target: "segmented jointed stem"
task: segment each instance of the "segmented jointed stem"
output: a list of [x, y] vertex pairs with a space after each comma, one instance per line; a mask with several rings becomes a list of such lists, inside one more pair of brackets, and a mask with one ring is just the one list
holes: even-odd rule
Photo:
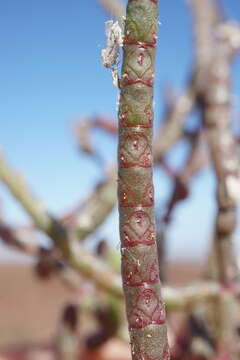
[[230, 44], [226, 41], [219, 41], [218, 50], [213, 58], [209, 73], [209, 85], [206, 90], [204, 97], [204, 119], [208, 137], [213, 164], [217, 179], [217, 197], [218, 211], [216, 220], [215, 235], [215, 247], [218, 264], [219, 280], [224, 283], [228, 283], [234, 280], [238, 274], [238, 272], [234, 257], [232, 245], [232, 236], [236, 226], [236, 206], [240, 196], [240, 192], [239, 188], [240, 182], [240, 166], [235, 141], [232, 134], [231, 127], [231, 72], [231, 64], [232, 50]]
[[[217, 180], [217, 211], [214, 242], [214, 248], [218, 280], [229, 289], [233, 289], [236, 281], [239, 283], [239, 272], [233, 248], [232, 240], [234, 231], [236, 227], [237, 213], [237, 204], [239, 200], [240, 171], [239, 160], [235, 143], [231, 128], [231, 98], [232, 94], [231, 85], [231, 60], [233, 55], [239, 49], [235, 48], [236, 41], [231, 42], [231, 33], [235, 34], [235, 28], [230, 26], [225, 37], [219, 38], [217, 49], [212, 59], [209, 73], [208, 86], [203, 97], [203, 110], [204, 120], [207, 131], [208, 138], [212, 160]], [[224, 292], [226, 293], [217, 300], [216, 306], [218, 312], [215, 324], [216, 329], [217, 349], [219, 356], [227, 352], [231, 359], [238, 359], [237, 348], [238, 341], [236, 337], [236, 316], [233, 316], [232, 310], [236, 305], [235, 301], [229, 301], [228, 292]]]
[[165, 320], [165, 311], [161, 296], [156, 244], [156, 234], [154, 214], [154, 195], [152, 179], [152, 132], [153, 112], [152, 105], [154, 74], [154, 66], [157, 36], [158, 16], [157, 0], [129, 0], [128, 2], [124, 41], [124, 54], [120, 87], [121, 91], [119, 113], [119, 182], [118, 188], [122, 261], [122, 274], [132, 351], [132, 360], [144, 360], [169, 359], [169, 352]]

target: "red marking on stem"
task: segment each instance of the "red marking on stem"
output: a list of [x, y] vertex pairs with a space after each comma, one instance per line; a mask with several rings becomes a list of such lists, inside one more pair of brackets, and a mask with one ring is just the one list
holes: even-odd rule
[[142, 201], [144, 205], [145, 203], [146, 205], [144, 206], [153, 206], [154, 202], [154, 188], [152, 184], [150, 184], [146, 186], [143, 192], [143, 199], [146, 199]]
[[128, 263], [125, 264], [125, 266], [123, 274], [123, 279], [125, 284], [129, 286], [135, 287], [144, 286], [142, 285], [147, 284], [151, 285], [154, 284], [159, 281], [159, 274], [157, 260], [155, 260], [152, 264], [143, 266], [141, 264], [141, 267], [136, 264]]
[[147, 105], [144, 111], [145, 114], [148, 120], [148, 123], [151, 124], [152, 127], [153, 116], [152, 105]]
[[143, 60], [145, 56], [146, 55], [142, 52], [140, 53], [139, 54], [137, 58], [137, 63], [140, 65], [138, 66], [143, 66]]
[[136, 46], [142, 49], [153, 48], [155, 48], [157, 43], [156, 25], [155, 21], [151, 26], [151, 27], [148, 34], [145, 35], [149, 36], [150, 34], [150, 38], [148, 37], [146, 38], [150, 41], [146, 41], [136, 40], [136, 39], [138, 36], [138, 34], [134, 28], [134, 26], [130, 25], [127, 30], [125, 34], [124, 42], [124, 46]]
[[154, 202], [154, 189], [152, 185], [153, 184], [147, 184], [142, 194], [139, 199], [136, 199], [136, 196], [134, 192], [129, 186], [124, 183], [123, 182], [120, 188], [119, 200], [120, 206], [134, 208], [138, 206], [145, 207], [149, 207], [153, 206]]
[[127, 104], [119, 115], [119, 118], [121, 126], [125, 126], [126, 128], [126, 125], [129, 120], [129, 113], [133, 112], [132, 111], [131, 109]]
[[150, 146], [149, 146], [147, 137], [145, 135], [137, 133], [133, 133], [128, 135], [122, 146], [120, 156], [120, 168], [128, 168], [132, 167], [137, 166], [144, 168], [151, 167], [152, 163], [152, 155]]
[[120, 189], [119, 200], [120, 206], [125, 207], [135, 207], [137, 206], [133, 190], [130, 189], [126, 184], [122, 184], [121, 188]]
[[124, 224], [123, 223], [122, 229], [124, 236], [123, 247], [133, 247], [139, 245], [144, 245], [149, 246], [155, 244], [155, 229], [154, 225], [151, 221], [150, 216], [144, 211], [140, 210], [132, 213]]
[[147, 129], [152, 128], [152, 111], [150, 114], [149, 110], [144, 109], [146, 110], [144, 111], [147, 116], [147, 122], [141, 122], [131, 121], [129, 118], [128, 110], [120, 114], [119, 119], [122, 127], [129, 128], [137, 127], [141, 128], [145, 128]]
[[154, 74], [150, 75], [152, 76], [145, 80], [139, 78], [137, 79], [133, 79], [128, 75], [130, 74], [125, 73], [123, 77], [123, 84], [124, 86], [128, 86], [137, 84], [141, 84], [149, 87], [153, 87]]
[[[121, 127], [130, 128], [136, 127], [140, 128], [144, 128], [151, 129], [152, 127], [153, 118], [152, 103], [148, 104], [144, 110], [144, 114], [141, 112], [134, 111], [132, 107], [128, 104], [124, 103], [125, 104], [122, 104], [119, 116], [119, 120]], [[123, 100], [121, 101], [124, 101], [124, 95], [121, 96], [123, 96]], [[134, 114], [135, 116], [132, 115]]]
[[[149, 0], [149, 1], [154, 3], [157, 4], [158, 2], [158, 0]], [[130, 2], [133, 1], [144, 1], [142, 0], [130, 0]]]
[[129, 317], [129, 325], [130, 329], [141, 329], [147, 326], [152, 325], [159, 325], [165, 323], [166, 315], [164, 306], [161, 300], [152, 289], [144, 289], [139, 295], [131, 313]]
[[146, 49], [149, 47], [151, 48], [155, 48], [157, 43], [156, 39], [152, 40], [154, 41], [147, 42], [144, 42], [132, 40], [125, 39], [124, 44], [124, 46], [130, 46], [135, 45], [140, 47]]

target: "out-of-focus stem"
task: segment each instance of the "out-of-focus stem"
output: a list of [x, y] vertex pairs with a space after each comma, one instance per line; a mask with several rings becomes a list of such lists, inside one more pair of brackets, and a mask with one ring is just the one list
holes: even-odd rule
[[[191, 306], [195, 303], [202, 300], [209, 300], [218, 297], [221, 291], [220, 285], [216, 283], [212, 282], [202, 282], [202, 283], [190, 285], [180, 288], [172, 288], [167, 286], [163, 287], [163, 298], [165, 302], [168, 311], [176, 311], [185, 309]], [[26, 254], [31, 255], [36, 257], [39, 256], [40, 250], [37, 244], [33, 244], [30, 248], [30, 252], [25, 242], [19, 237], [18, 238], [18, 233], [14, 231], [6, 225], [2, 225], [0, 228], [0, 236], [6, 244], [10, 245], [15, 247], [20, 250]], [[76, 273], [71, 268], [65, 267], [58, 267], [57, 273], [60, 277], [60, 278], [66, 285], [70, 290], [76, 291], [79, 289], [80, 283], [79, 279]], [[11, 235], [11, 241], [7, 240]], [[119, 288], [119, 293], [121, 290]]]
[[163, 124], [157, 134], [154, 143], [153, 153], [154, 155], [154, 160], [157, 162], [161, 160], [164, 156], [170, 149], [182, 136], [184, 131], [183, 126], [187, 116], [191, 112], [194, 107], [195, 103], [195, 92], [193, 88], [189, 86], [188, 90], [177, 98], [167, 109], [163, 120]]
[[4, 244], [22, 252], [27, 255], [32, 256], [37, 256], [40, 252], [39, 246], [34, 242], [31, 242], [23, 241], [18, 232], [7, 225], [2, 221], [0, 219], [0, 239], [2, 240]]
[[202, 83], [206, 78], [205, 76], [211, 56], [213, 52], [213, 38], [212, 34], [214, 26], [218, 23], [220, 17], [219, 10], [215, 1], [213, 0], [205, 0], [201, 1], [197, 0], [188, 0], [193, 10], [196, 42], [196, 64], [187, 86], [187, 90], [173, 102], [173, 103], [167, 110], [165, 117], [166, 121], [165, 120], [156, 138], [154, 158], [159, 161], [168, 150], [182, 137], [184, 130], [183, 126], [187, 116], [193, 109], [196, 105], [196, 97], [198, 96], [198, 92], [202, 87]]
[[203, 134], [198, 134], [192, 141], [191, 148], [187, 157], [185, 163], [182, 168], [175, 176], [175, 184], [170, 198], [167, 205], [167, 210], [164, 216], [163, 221], [167, 224], [169, 224], [171, 220], [171, 216], [174, 210], [176, 205], [181, 201], [185, 200], [189, 194], [189, 190], [190, 186], [189, 185], [191, 181], [202, 169], [206, 164], [208, 160], [207, 155], [203, 148]]
[[0, 179], [8, 188], [12, 194], [20, 203], [35, 223], [36, 227], [48, 235], [53, 241], [55, 246], [61, 251], [65, 261], [68, 264], [85, 276], [94, 281], [96, 285], [118, 297], [122, 297], [121, 281], [118, 275], [113, 272], [109, 266], [90, 253], [88, 250], [77, 244], [75, 236], [70, 232], [57, 220], [52, 216], [49, 213], [34, 195], [25, 183], [20, 175], [9, 166], [2, 156], [0, 159]]
[[75, 231], [79, 240], [83, 240], [97, 229], [104, 221], [111, 212], [116, 204], [117, 196], [117, 189], [116, 172], [114, 168], [106, 179], [96, 186], [96, 187], [80, 206], [79, 208], [74, 211], [69, 215], [63, 218], [65, 225]]
[[10, 167], [2, 156], [0, 156], [0, 179], [8, 188], [12, 194], [20, 203], [24, 208], [28, 214], [33, 220], [36, 227], [41, 230], [49, 236], [54, 242], [58, 248], [60, 248], [64, 256], [69, 256], [69, 251], [70, 241], [69, 236], [65, 228], [48, 212], [44, 206], [30, 190], [24, 181], [22, 176]]
[[194, 26], [196, 49], [196, 64], [197, 68], [202, 67], [206, 67], [211, 60], [213, 51], [214, 41], [212, 34], [215, 27], [219, 22], [221, 18], [219, 11], [219, 7], [216, 0], [200, 0], [202, 1], [194, 0], [187, 0], [191, 7], [193, 13], [194, 21]]
[[[211, 156], [217, 180], [217, 199], [218, 211], [216, 219], [214, 246], [216, 262], [216, 267], [218, 271], [218, 280], [226, 286], [233, 287], [235, 283], [239, 283], [239, 270], [237, 265], [232, 243], [232, 239], [236, 224], [237, 215], [236, 210], [237, 204], [240, 200], [240, 164], [235, 141], [231, 127], [231, 61], [233, 56], [240, 48], [240, 36], [239, 27], [235, 25], [226, 24], [220, 26], [217, 30], [217, 47], [211, 61], [210, 68], [208, 74], [208, 85], [200, 96], [200, 104], [202, 105], [204, 121], [207, 132]], [[229, 303], [228, 298], [225, 296], [217, 301], [218, 309], [217, 340], [219, 357], [226, 353], [232, 359], [237, 359], [237, 342], [232, 340], [236, 337], [236, 325], [234, 319], [230, 312], [234, 304], [234, 300]]]
[[220, 38], [218, 44], [217, 50], [213, 58], [209, 72], [209, 83], [201, 97], [203, 108], [204, 123], [206, 127], [212, 160], [218, 183], [217, 188], [217, 192], [218, 212], [216, 221], [215, 240], [215, 247], [218, 264], [219, 276], [221, 282], [228, 283], [234, 280], [238, 274], [232, 247], [232, 236], [236, 226], [236, 206], [240, 199], [240, 164], [234, 137], [231, 128], [231, 85], [230, 81], [231, 77], [231, 59], [235, 51], [232, 47], [231, 38]]
[[166, 210], [161, 218], [158, 216], [159, 219], [157, 225], [158, 232], [157, 233], [157, 238], [158, 252], [159, 262], [161, 265], [160, 270], [160, 274], [161, 280], [165, 282], [167, 278], [167, 272], [166, 265], [167, 263], [165, 257], [166, 253], [167, 231], [172, 219], [172, 215], [174, 211], [176, 206], [182, 201], [188, 198], [190, 189], [190, 183], [194, 176], [200, 172], [207, 162], [207, 156], [203, 149], [203, 134], [198, 134], [192, 139], [191, 148], [185, 162], [182, 168], [177, 174], [173, 174], [173, 181], [174, 183], [172, 192], [166, 206]]
[[67, 304], [63, 310], [62, 317], [61, 317], [58, 331], [56, 344], [57, 346], [57, 356], [56, 360], [77, 360], [79, 357], [79, 340], [78, 327], [79, 309], [79, 305], [72, 303]]
[[[219, 296], [221, 292], [221, 288], [219, 284], [212, 282], [203, 282], [198, 284], [189, 285], [185, 287], [173, 288], [167, 286], [163, 287], [163, 298], [168, 311], [175, 311], [182, 310], [191, 306], [196, 302], [203, 300], [208, 300]], [[33, 244], [30, 248], [26, 247], [26, 243], [19, 237], [17, 232], [13, 231], [8, 225], [1, 225], [0, 230], [0, 237], [4, 242], [10, 246], [16, 246], [17, 249], [28, 255], [38, 257], [41, 251], [37, 244]], [[80, 282], [78, 277], [74, 270], [65, 266], [60, 267], [56, 263], [57, 269], [57, 273], [62, 281], [63, 281], [70, 290], [79, 291]], [[111, 294], [116, 295], [116, 291], [112, 290], [117, 286], [113, 286], [111, 291], [111, 277], [108, 277], [109, 284], [109, 288], [105, 290]], [[120, 299], [123, 295], [119, 277], [118, 296]], [[99, 260], [92, 255], [92, 261], [97, 261]], [[11, 237], [11, 241], [9, 241], [9, 237]]]
[[[117, 275], [104, 263], [84, 248], [75, 243], [71, 250], [72, 252], [70, 258], [66, 258], [66, 262], [81, 273], [81, 274], [90, 279], [101, 289], [119, 298], [123, 296], [120, 276]], [[208, 298], [214, 296], [218, 296], [221, 290], [218, 284], [211, 283], [198, 284], [184, 288], [180, 288], [172, 289], [168, 287], [163, 287], [163, 297], [168, 309], [170, 310], [179, 310], [201, 299]], [[21, 238], [17, 236], [17, 233], [5, 225], [1, 237], [2, 237], [10, 233], [12, 238], [14, 238], [12, 245], [17, 244], [16, 246], [23, 251], [28, 253], [28, 248], [27, 250]], [[0, 159], [0, 178], [2, 181], [2, 162], [4, 162], [5, 176], [5, 180], [14, 175], [14, 188], [17, 186], [19, 174], [12, 170], [2, 157]], [[29, 198], [33, 199], [30, 190], [25, 183], [24, 186], [18, 188], [17, 194], [21, 193], [20, 198], [15, 197], [25, 209], [25, 194], [29, 200]], [[66, 280], [67, 284], [73, 289], [78, 289], [78, 281], [72, 273], [70, 274], [67, 269], [61, 273]], [[39, 246], [33, 246], [30, 251], [31, 255], [38, 256], [39, 254]], [[11, 192], [12, 181], [6, 180], [5, 183]], [[35, 198], [34, 196], [34, 201], [39, 201]], [[33, 208], [39, 207], [35, 205]], [[8, 174], [6, 177], [6, 171]]]

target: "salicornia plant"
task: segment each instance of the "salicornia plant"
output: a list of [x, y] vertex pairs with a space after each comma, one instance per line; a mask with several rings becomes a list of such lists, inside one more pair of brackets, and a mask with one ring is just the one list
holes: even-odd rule
[[153, 159], [152, 152], [153, 98], [154, 66], [157, 38], [158, 16], [158, 0], [129, 0], [127, 10], [124, 38], [123, 42], [124, 48], [122, 75], [119, 81], [120, 91], [119, 122], [119, 151], [118, 155], [119, 173], [118, 187], [122, 265], [122, 274], [132, 353], [132, 358], [136, 360], [145, 359], [153, 360], [169, 358], [169, 351], [167, 339], [165, 308], [161, 296], [161, 286], [159, 276], [156, 242], [156, 234], [154, 212], [154, 192], [152, 178], [152, 171]]

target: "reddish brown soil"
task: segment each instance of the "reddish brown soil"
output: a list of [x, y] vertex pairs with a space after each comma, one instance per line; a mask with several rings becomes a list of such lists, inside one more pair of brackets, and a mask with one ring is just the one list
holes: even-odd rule
[[36, 277], [31, 267], [27, 266], [1, 266], [0, 273], [0, 347], [8, 345], [30, 342], [40, 342], [48, 340], [54, 333], [59, 311], [68, 298], [68, 294], [62, 284], [56, 279], [49, 281], [39, 281]]

